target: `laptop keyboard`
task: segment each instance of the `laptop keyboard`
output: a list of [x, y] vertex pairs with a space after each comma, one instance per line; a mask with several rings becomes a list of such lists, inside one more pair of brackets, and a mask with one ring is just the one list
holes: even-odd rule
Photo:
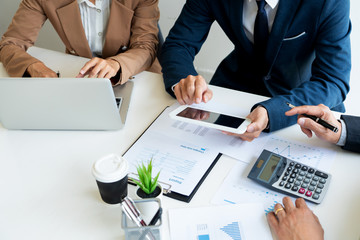
[[122, 97], [116, 97], [115, 99], [116, 101], [117, 107], [119, 110], [122, 102]]

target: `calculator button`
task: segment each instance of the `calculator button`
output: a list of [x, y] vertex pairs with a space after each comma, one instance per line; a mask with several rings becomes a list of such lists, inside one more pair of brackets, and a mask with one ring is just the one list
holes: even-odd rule
[[325, 184], [326, 182], [326, 180], [322, 178], [321, 178], [319, 182], [322, 184]]
[[312, 193], [311, 191], [307, 191], [305, 195], [309, 197], [311, 197]]
[[319, 179], [319, 177], [315, 176], [313, 178], [314, 181], [318, 181]]
[[311, 174], [315, 172], [316, 171], [312, 168], [311, 168], [307, 171]]
[[287, 170], [288, 171], [290, 172], [294, 169], [292, 167], [288, 167]]
[[293, 186], [291, 190], [294, 191], [298, 191], [299, 188], [297, 186]]
[[289, 183], [287, 183], [285, 186], [285, 188], [289, 189], [293, 186]]
[[303, 188], [307, 188], [308, 186], [308, 184], [304, 183], [300, 186]]
[[294, 173], [292, 173], [290, 177], [292, 178], [296, 178], [296, 174]]
[[314, 186], [310, 186], [309, 185], [308, 190], [313, 191], [315, 190], [315, 187]]
[[305, 189], [301, 188], [300, 188], [298, 192], [301, 194], [304, 194], [305, 193]]
[[324, 187], [324, 185], [320, 183], [317, 185], [318, 188], [323, 189]]
[[311, 181], [311, 183], [310, 183], [312, 186], [316, 186], [317, 182], [315, 181]]
[[301, 176], [300, 175], [297, 179], [297, 180], [302, 181], [304, 178]]
[[295, 181], [294, 186], [298, 186], [302, 183], [300, 181]]
[[285, 176], [281, 179], [285, 181], [289, 178], [286, 176]]
[[308, 170], [308, 167], [307, 166], [303, 166], [301, 169], [301, 170], [306, 171]]
[[317, 176], [327, 179], [328, 177], [328, 175], [322, 172], [318, 171], [316, 171], [315, 174]]
[[294, 162], [290, 162], [289, 166], [290, 164], [290, 166], [294, 166]]
[[301, 168], [301, 165], [300, 164], [296, 164], [295, 167], [296, 168]]
[[294, 178], [290, 178], [288, 181], [289, 183], [293, 183], [294, 182]]
[[304, 171], [300, 171], [299, 175], [301, 176], [305, 176], [305, 172]]
[[306, 176], [306, 178], [312, 178], [313, 175], [308, 173]]
[[287, 172], [286, 171], [284, 175], [287, 176], [291, 173], [288, 171]]
[[309, 184], [310, 183], [310, 179], [306, 178], [307, 179], [304, 179], [303, 183]]
[[280, 186], [284, 186], [285, 182], [283, 181], [282, 180], [279, 184]]
[[317, 193], [313, 194], [312, 198], [316, 200], [319, 199], [319, 194], [315, 194]]
[[319, 194], [322, 192], [322, 191], [323, 190], [318, 188], [314, 191]]

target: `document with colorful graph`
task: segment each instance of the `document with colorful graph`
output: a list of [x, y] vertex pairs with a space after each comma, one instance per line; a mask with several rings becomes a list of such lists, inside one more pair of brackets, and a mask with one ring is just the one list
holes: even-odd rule
[[196, 208], [174, 209], [169, 209], [169, 219], [171, 239], [176, 240], [192, 239], [201, 240], [246, 240], [261, 239], [263, 240], [272, 239], [272, 237], [263, 208], [262, 204], [237, 204], [235, 205], [216, 206]]

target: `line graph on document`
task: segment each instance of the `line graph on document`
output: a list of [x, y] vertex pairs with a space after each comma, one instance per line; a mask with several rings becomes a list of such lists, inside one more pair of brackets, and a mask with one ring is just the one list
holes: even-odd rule
[[314, 147], [300, 143], [293, 142], [283, 139], [271, 136], [265, 145], [264, 148], [268, 150], [283, 156], [287, 158], [313, 167], [318, 168], [322, 159], [324, 159], [326, 153], [324, 149]]

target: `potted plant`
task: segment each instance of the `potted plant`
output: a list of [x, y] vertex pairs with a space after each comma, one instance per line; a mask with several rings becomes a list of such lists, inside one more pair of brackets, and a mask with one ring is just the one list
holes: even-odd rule
[[147, 166], [147, 168], [143, 163], [137, 167], [137, 172], [139, 177], [139, 181], [132, 179], [136, 184], [138, 187], [136, 194], [141, 198], [154, 198], [162, 194], [162, 188], [160, 184], [158, 184], [158, 179], [160, 172], [160, 170], [154, 178], [152, 178], [152, 167], [153, 169], [152, 161], [152, 157]]

